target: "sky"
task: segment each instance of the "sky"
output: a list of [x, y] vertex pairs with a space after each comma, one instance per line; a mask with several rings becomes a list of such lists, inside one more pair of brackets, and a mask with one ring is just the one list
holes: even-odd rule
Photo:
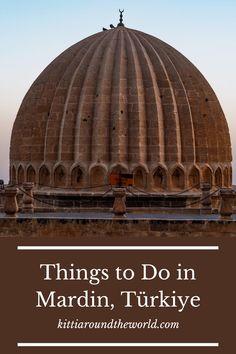
[[110, 23], [117, 25], [119, 16], [118, 9], [124, 9], [124, 22], [127, 27], [136, 29], [153, 35], [163, 40], [178, 50], [194, 63], [206, 78], [218, 96], [229, 125], [233, 155], [234, 184], [236, 184], [236, 23], [236, 0], [105, 0], [0, 0], [0, 178], [8, 182], [8, 170], [10, 135], [13, 123], [22, 100], [27, 91], [32, 83], [47, 65], [64, 50], [73, 44], [94, 33], [101, 31], [102, 27], [109, 27]]

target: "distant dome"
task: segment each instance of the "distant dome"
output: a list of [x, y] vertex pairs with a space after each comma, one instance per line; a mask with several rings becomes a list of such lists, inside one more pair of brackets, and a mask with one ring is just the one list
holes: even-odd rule
[[227, 123], [217, 97], [206, 80], [193, 64], [171, 46], [152, 36], [142, 32], [120, 26], [111, 30], [95, 34], [75, 44], [61, 54], [40, 74], [27, 93], [21, 105], [14, 124], [11, 140], [10, 159], [11, 182], [21, 183], [25, 181], [33, 181], [40, 187], [44, 186], [74, 188], [108, 184], [110, 174], [113, 170], [134, 173], [135, 186], [150, 191], [162, 191], [182, 190], [205, 181], [220, 186], [231, 186], [231, 145]]

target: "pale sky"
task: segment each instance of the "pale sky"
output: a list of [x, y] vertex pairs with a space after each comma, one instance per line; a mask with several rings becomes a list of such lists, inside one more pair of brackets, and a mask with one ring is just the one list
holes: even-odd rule
[[21, 102], [24, 96], [32, 83], [41, 72], [54, 58], [71, 45], [92, 34], [101, 31], [102, 27], [108, 27], [112, 23], [116, 26], [119, 17], [118, 10], [125, 8], [124, 21], [126, 26], [151, 34], [163, 40], [178, 50], [197, 66], [206, 78], [216, 93], [220, 101], [229, 125], [233, 154], [234, 184], [236, 184], [236, 33], [236, 0], [108, 0], [0, 0], [0, 128], [0, 179], [8, 180], [9, 143], [12, 126]]

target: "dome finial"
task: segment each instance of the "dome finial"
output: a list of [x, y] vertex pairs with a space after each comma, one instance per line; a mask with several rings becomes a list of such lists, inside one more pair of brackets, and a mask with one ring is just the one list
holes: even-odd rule
[[120, 21], [117, 26], [124, 26], [123, 19], [123, 15], [124, 9], [121, 11], [119, 8], [120, 16], [120, 20], [118, 21]]

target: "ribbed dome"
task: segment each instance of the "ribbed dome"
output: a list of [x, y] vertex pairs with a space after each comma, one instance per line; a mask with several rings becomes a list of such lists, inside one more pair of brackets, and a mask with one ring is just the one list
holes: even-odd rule
[[22, 103], [14, 124], [11, 141], [10, 161], [11, 165], [11, 180], [20, 183], [26, 180], [33, 180], [41, 185], [62, 186], [75, 186], [93, 184], [105, 184], [110, 173], [114, 168], [135, 173], [136, 185], [151, 190], [164, 189], [168, 190], [188, 187], [196, 182], [205, 180], [224, 185], [231, 185], [231, 147], [227, 123], [217, 98], [209, 84], [195, 66], [171, 46], [152, 36], [132, 29], [118, 27], [107, 31], [98, 33], [79, 42], [62, 53], [40, 74], [27, 93]]

